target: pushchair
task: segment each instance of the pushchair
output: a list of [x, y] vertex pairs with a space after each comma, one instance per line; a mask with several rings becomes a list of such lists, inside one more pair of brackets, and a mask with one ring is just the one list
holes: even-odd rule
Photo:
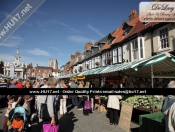
[[17, 107], [10, 111], [9, 116], [10, 126], [12, 123], [14, 118], [14, 114], [16, 113], [20, 113], [21, 119], [23, 120], [24, 124], [21, 132], [27, 132], [27, 127], [28, 129], [27, 125], [28, 127], [27, 119], [26, 110], [21, 106], [17, 106]]

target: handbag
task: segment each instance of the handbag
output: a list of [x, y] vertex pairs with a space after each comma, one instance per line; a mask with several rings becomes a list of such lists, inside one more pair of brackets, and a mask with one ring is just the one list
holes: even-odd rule
[[53, 126], [50, 124], [43, 124], [43, 132], [58, 132], [59, 130], [59, 125], [53, 125]]
[[92, 110], [91, 101], [85, 101], [84, 106], [84, 110]]
[[30, 115], [31, 113], [30, 104], [27, 102], [26, 101], [23, 105], [23, 107], [26, 111], [27, 115]]
[[41, 103], [40, 110], [40, 118], [44, 120], [45, 121], [50, 121], [51, 119], [51, 118], [48, 111], [47, 102], [48, 94], [45, 101], [45, 103]]

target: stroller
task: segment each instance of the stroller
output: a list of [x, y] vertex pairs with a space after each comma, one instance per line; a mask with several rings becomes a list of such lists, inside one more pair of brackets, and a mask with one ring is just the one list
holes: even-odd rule
[[21, 106], [17, 106], [17, 107], [10, 111], [9, 115], [10, 125], [12, 124], [14, 118], [14, 114], [16, 113], [20, 113], [21, 117], [22, 121], [23, 119], [24, 124], [21, 132], [27, 132], [27, 125], [28, 127], [27, 119], [26, 110]]

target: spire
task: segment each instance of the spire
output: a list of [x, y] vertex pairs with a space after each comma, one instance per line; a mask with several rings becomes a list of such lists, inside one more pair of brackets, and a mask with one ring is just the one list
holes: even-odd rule
[[17, 48], [16, 56], [19, 56], [19, 44]]

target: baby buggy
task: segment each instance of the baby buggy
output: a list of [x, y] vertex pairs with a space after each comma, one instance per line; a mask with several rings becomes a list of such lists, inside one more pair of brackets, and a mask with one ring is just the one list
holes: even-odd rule
[[20, 116], [23, 121], [24, 122], [23, 127], [21, 131], [22, 132], [27, 132], [27, 127], [28, 125], [27, 120], [26, 109], [25, 111], [24, 107], [20, 106], [17, 106], [17, 107], [10, 111], [9, 116], [10, 126], [12, 123], [14, 118], [14, 114], [16, 113], [20, 113]]

